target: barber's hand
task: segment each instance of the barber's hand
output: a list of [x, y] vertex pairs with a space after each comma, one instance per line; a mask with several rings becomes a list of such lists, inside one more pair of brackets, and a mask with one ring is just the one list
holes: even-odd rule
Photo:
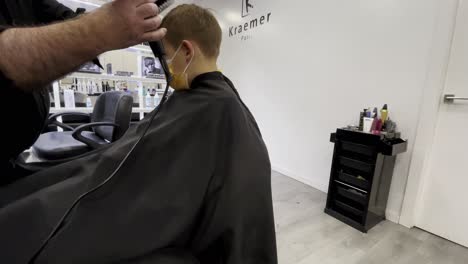
[[89, 15], [94, 16], [96, 26], [100, 35], [99, 37], [105, 45], [104, 49], [109, 50], [125, 48], [145, 42], [156, 41], [161, 40], [165, 35], [167, 30], [163, 28], [159, 28], [161, 24], [161, 17], [159, 16], [159, 9], [154, 0], [114, 0], [98, 9]]

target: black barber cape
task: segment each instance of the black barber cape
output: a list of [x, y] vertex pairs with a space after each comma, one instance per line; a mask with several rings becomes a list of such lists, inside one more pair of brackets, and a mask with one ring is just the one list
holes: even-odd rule
[[[171, 252], [175, 258], [190, 256], [202, 263], [252, 264], [277, 263], [274, 223], [272, 204], [270, 163], [267, 151], [254, 118], [239, 98], [231, 82], [218, 71], [198, 76], [192, 83], [191, 90], [175, 92], [161, 109], [141, 143], [113, 179], [96, 193], [81, 202], [58, 234], [45, 249], [36, 262], [41, 264], [104, 263], [193, 263], [189, 262], [154, 261], [161, 252]], [[64, 213], [78, 196], [96, 186], [109, 176], [141, 135], [150, 121], [148, 117], [131, 129], [121, 140], [84, 158], [61, 165], [26, 178], [0, 191], [0, 263], [25, 263], [48, 235]]]

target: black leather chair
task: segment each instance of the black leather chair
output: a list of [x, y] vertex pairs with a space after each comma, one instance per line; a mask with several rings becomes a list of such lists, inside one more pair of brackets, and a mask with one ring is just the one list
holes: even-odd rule
[[68, 112], [55, 114], [49, 117], [48, 125], [53, 124], [59, 127], [63, 128], [64, 132], [49, 132], [41, 135], [32, 148], [32, 152], [26, 157], [23, 156], [25, 163], [31, 163], [27, 161], [33, 154], [32, 163], [42, 163], [57, 164], [68, 161], [81, 156], [88, 152], [113, 142], [117, 140], [123, 136], [129, 127], [132, 113], [133, 97], [122, 92], [107, 92], [98, 97], [95, 106], [91, 115], [91, 123], [82, 125], [76, 128], [71, 127], [58, 121], [56, 118], [71, 115], [89, 116], [89, 114], [82, 113]]

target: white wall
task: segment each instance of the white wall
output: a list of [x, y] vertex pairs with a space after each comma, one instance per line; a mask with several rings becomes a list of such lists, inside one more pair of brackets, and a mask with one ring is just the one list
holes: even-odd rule
[[[437, 11], [436, 5], [440, 0], [299, 0], [286, 2], [277, 0], [249, 0], [255, 6], [250, 17], [241, 18], [242, 0], [194, 0], [198, 4], [212, 8], [223, 26], [224, 36], [220, 67], [232, 79], [259, 122], [270, 152], [272, 163], [277, 170], [306, 183], [323, 191], [327, 191], [333, 147], [329, 140], [329, 134], [339, 127], [356, 124], [360, 110], [365, 107], [389, 104], [392, 119], [397, 121], [404, 138], [409, 139], [411, 149], [405, 154], [400, 156], [396, 166], [388, 207], [387, 216], [390, 220], [398, 222], [402, 204], [417, 126], [418, 118]], [[271, 11], [271, 23], [243, 33], [252, 39], [241, 41], [241, 35], [229, 37], [229, 27], [242, 24]]]

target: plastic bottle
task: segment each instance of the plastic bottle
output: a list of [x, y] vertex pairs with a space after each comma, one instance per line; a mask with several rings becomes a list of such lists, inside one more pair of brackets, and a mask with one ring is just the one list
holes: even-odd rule
[[160, 103], [160, 98], [157, 92], [156, 92], [154, 96], [154, 107], [157, 107]]
[[366, 109], [365, 108], [363, 112], [360, 112], [359, 123], [359, 131], [363, 131], [364, 125], [364, 121], [365, 113]]
[[92, 81], [92, 94], [94, 94], [98, 93], [97, 85], [95, 81]]
[[100, 82], [98, 82], [100, 81], [96, 82], [97, 93], [103, 93], [103, 90]]
[[143, 86], [140, 84], [142, 83], [138, 84], [138, 105], [140, 108], [144, 108], [144, 103], [145, 105], [144, 98], [145, 98], [144, 95], [145, 91], [144, 93], [144, 86]]
[[81, 81], [82, 80], [78, 80], [77, 84], [77, 88], [78, 92], [81, 92], [82, 94], [83, 90], [83, 85]]
[[90, 94], [92, 93], [92, 86], [90, 80], [88, 80], [86, 84], [87, 89], [86, 90], [87, 93]]
[[381, 112], [381, 118], [384, 125], [386, 121], [387, 121], [388, 117], [388, 108], [387, 104], [385, 104], [382, 109]]
[[89, 109], [90, 108], [92, 107], [92, 103], [90, 98], [88, 97], [86, 100], [86, 105]]
[[153, 100], [150, 93], [150, 91], [148, 88], [145, 98], [145, 103], [146, 107], [150, 108], [154, 106], [152, 105], [154, 101]]

